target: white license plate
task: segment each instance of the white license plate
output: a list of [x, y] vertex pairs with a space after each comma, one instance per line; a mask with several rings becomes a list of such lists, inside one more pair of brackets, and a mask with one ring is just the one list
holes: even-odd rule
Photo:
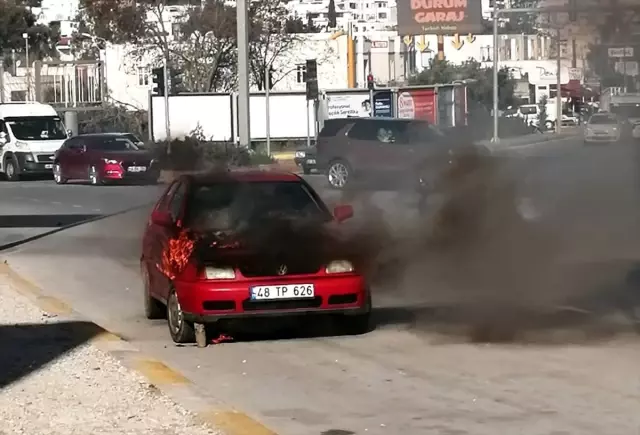
[[306, 162], [308, 164], [316, 164], [316, 160], [314, 159], [307, 159]]
[[289, 285], [252, 286], [250, 290], [250, 296], [252, 300], [273, 300], [288, 299], [311, 298], [315, 295], [313, 284], [293, 284]]
[[44, 165], [45, 169], [51, 169], [53, 168], [53, 164], [46, 164]]
[[128, 169], [129, 172], [145, 172], [147, 169], [147, 167], [145, 166], [130, 166]]

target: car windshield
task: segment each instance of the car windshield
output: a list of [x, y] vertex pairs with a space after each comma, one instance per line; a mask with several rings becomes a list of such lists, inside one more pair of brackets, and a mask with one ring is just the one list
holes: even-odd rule
[[90, 144], [89, 148], [94, 150], [109, 151], [135, 151], [139, 149], [135, 144], [128, 139], [124, 137], [101, 137], [92, 140], [89, 142]]
[[285, 218], [283, 219], [299, 218], [315, 220], [325, 220], [330, 218], [328, 211], [316, 200], [305, 184], [298, 182], [223, 182], [197, 186], [192, 193], [188, 203], [185, 222], [189, 227], [197, 231], [222, 231], [239, 230], [244, 225], [259, 225], [267, 219]]
[[614, 117], [610, 115], [596, 115], [592, 116], [588, 123], [590, 124], [599, 125], [610, 125], [617, 124], [617, 119]]
[[67, 133], [59, 117], [21, 117], [19, 118], [7, 118], [6, 121], [16, 139], [21, 140], [62, 140], [67, 138]]

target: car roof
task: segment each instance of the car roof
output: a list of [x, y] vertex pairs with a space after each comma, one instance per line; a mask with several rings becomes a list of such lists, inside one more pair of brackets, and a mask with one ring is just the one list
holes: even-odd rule
[[93, 133], [81, 134], [73, 137], [114, 137], [128, 135], [132, 134], [134, 133], [114, 132], [103, 132], [99, 133]]
[[299, 182], [303, 180], [297, 175], [290, 172], [254, 169], [235, 169], [233, 170], [186, 175], [182, 177], [197, 185], [204, 185], [225, 182], [246, 182], [250, 183], [271, 182]]

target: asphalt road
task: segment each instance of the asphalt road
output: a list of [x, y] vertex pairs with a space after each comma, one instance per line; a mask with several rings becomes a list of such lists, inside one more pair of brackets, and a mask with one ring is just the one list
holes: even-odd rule
[[[197, 383], [200, 395], [238, 407], [282, 435], [407, 434], [473, 434], [518, 433], [528, 435], [558, 433], [602, 434], [635, 433], [640, 426], [637, 408], [640, 346], [627, 320], [618, 316], [604, 329], [588, 330], [574, 326], [531, 333], [561, 346], [538, 344], [469, 344], [464, 324], [443, 328], [431, 319], [433, 313], [417, 303], [433, 302], [428, 298], [408, 300], [415, 292], [374, 292], [376, 330], [360, 337], [317, 336], [288, 339], [278, 336], [200, 348], [175, 346], [170, 342], [165, 322], [143, 320], [138, 261], [141, 231], [149, 212], [144, 208], [66, 230], [1, 255], [16, 270], [87, 317], [130, 340], [144, 352], [159, 358]], [[565, 256], [587, 262], [639, 258], [636, 168], [635, 150], [630, 146], [582, 148], [576, 140], [519, 149], [518, 153], [528, 158], [519, 169], [530, 180], [528, 193], [539, 198], [537, 208], [556, 215], [570, 246], [565, 246]], [[10, 194], [13, 213], [65, 213], [76, 204], [79, 213], [105, 213], [144, 203], [157, 195], [153, 188], [62, 186], [44, 182], [37, 184], [0, 184], [2, 198]], [[396, 222], [411, 213], [410, 199], [379, 191], [374, 200], [387, 209], [389, 221]], [[512, 257], [522, 256], [529, 247], [522, 241], [509, 247]], [[320, 191], [330, 202], [340, 200], [334, 192]], [[322, 186], [321, 177], [311, 176], [311, 183]]]
[[0, 180], [0, 246], [37, 235], [68, 224], [107, 214], [114, 213], [154, 201], [160, 192], [161, 186], [114, 186], [96, 187], [79, 184], [57, 185], [51, 180], [41, 179], [8, 183]]

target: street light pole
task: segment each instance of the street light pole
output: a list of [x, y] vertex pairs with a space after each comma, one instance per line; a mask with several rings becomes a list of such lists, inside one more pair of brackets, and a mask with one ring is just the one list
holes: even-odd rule
[[270, 95], [270, 85], [269, 87], [270, 79], [270, 71], [271, 65], [265, 67], [265, 100], [266, 122], [266, 152], [268, 156], [271, 156], [270, 126], [270, 107], [269, 103]]
[[499, 22], [498, 18], [499, 16], [498, 11], [494, 10], [493, 19], [493, 135], [492, 142], [496, 143], [499, 142], [499, 120], [498, 116], [499, 100], [499, 74], [498, 70], [499, 62], [498, 37], [498, 28]]
[[31, 97], [31, 83], [30, 76], [29, 53], [29, 37], [28, 33], [23, 33], [22, 35], [25, 42], [25, 54], [26, 70], [27, 86], [26, 101], [30, 101]]
[[238, 131], [240, 142], [240, 146], [248, 148], [251, 146], [250, 127], [250, 99], [249, 76], [249, 29], [250, 25], [248, 17], [248, 0], [237, 0], [236, 4], [237, 24], [237, 41], [238, 75]]

